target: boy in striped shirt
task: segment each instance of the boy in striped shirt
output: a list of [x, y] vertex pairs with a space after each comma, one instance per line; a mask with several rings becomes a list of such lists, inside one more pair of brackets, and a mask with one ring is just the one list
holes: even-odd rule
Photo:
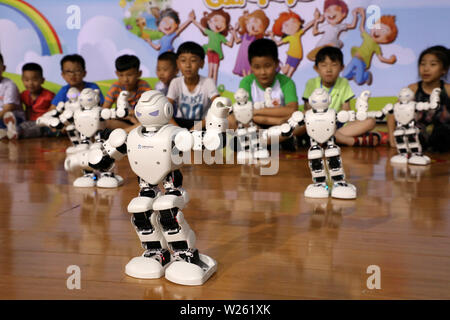
[[129, 92], [129, 96], [128, 101], [131, 108], [130, 113], [126, 118], [112, 120], [108, 121], [108, 128], [113, 129], [122, 128], [128, 131], [135, 127], [138, 123], [134, 115], [134, 108], [142, 94], [146, 91], [151, 90], [150, 84], [140, 78], [143, 72], [140, 69], [140, 61], [135, 55], [122, 55], [116, 59], [115, 63], [118, 80], [112, 84], [105, 97], [105, 101], [102, 108], [111, 108], [116, 102], [121, 91], [125, 90]]

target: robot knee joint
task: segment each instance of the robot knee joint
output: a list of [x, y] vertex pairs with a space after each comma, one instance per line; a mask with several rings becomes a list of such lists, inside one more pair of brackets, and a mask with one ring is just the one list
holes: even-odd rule
[[314, 160], [310, 160], [310, 166], [313, 171], [319, 171], [323, 170], [323, 166], [322, 159], [312, 159]]
[[329, 157], [328, 160], [329, 168], [333, 170], [334, 169], [339, 169], [341, 167], [341, 163], [340, 156]]

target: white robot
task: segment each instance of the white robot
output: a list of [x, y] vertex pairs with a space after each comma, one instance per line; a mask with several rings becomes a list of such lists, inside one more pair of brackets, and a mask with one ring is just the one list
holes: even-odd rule
[[393, 104], [387, 104], [382, 110], [376, 113], [376, 118], [381, 119], [389, 113], [393, 113], [397, 124], [394, 133], [398, 154], [392, 157], [390, 161], [394, 164], [428, 165], [431, 161], [429, 157], [422, 154], [422, 148], [419, 139], [419, 130], [415, 125], [415, 116], [417, 111], [422, 111], [433, 110], [439, 107], [441, 88], [435, 88], [430, 95], [430, 102], [417, 102], [413, 101], [414, 97], [414, 92], [408, 88], [402, 88], [398, 96], [399, 102]]
[[[334, 135], [336, 131], [336, 122], [345, 123], [349, 121], [354, 121], [357, 114], [359, 119], [364, 120], [368, 115], [366, 111], [367, 103], [370, 93], [369, 91], [363, 91], [358, 98], [356, 104], [357, 112], [343, 110], [336, 114], [335, 110], [327, 108], [331, 102], [331, 98], [326, 90], [319, 88], [314, 90], [309, 99], [309, 103], [312, 108], [305, 113], [304, 120], [299, 124], [305, 124], [311, 142], [311, 146], [308, 152], [309, 165], [314, 183], [309, 185], [304, 192], [305, 197], [312, 198], [327, 198], [330, 194], [327, 182], [327, 168], [330, 177], [333, 183], [331, 194], [332, 198], [345, 199], [355, 199], [357, 195], [355, 186], [345, 181], [345, 174], [342, 166], [341, 153], [340, 148], [334, 143]], [[320, 145], [326, 143], [325, 152]], [[326, 161], [322, 160], [325, 155]]]
[[[228, 125], [227, 118], [231, 105], [230, 99], [222, 97], [215, 98], [206, 117], [206, 132], [198, 131], [190, 132], [186, 129], [168, 124], [173, 114], [173, 107], [160, 91], [152, 90], [143, 93], [135, 108], [135, 115], [141, 125], [127, 134], [123, 129], [117, 129], [112, 132], [108, 140], [104, 142], [102, 148], [91, 150], [88, 161], [91, 165], [98, 168], [106, 167], [127, 155], [132, 170], [138, 176], [140, 189], [139, 196], [131, 200], [127, 209], [132, 216], [132, 223], [145, 251], [142, 256], [131, 259], [125, 268], [125, 274], [136, 278], [153, 279], [165, 276], [169, 281], [185, 285], [201, 285], [217, 270], [217, 262], [209, 256], [199, 253], [195, 245], [196, 239], [194, 232], [185, 219], [182, 210], [189, 200], [188, 195], [182, 187], [182, 182], [180, 154], [196, 150], [202, 150], [203, 145], [208, 150], [217, 150], [223, 145], [221, 140]], [[164, 194], [159, 187], [162, 182]]]
[[[77, 153], [68, 156], [65, 161], [64, 166], [67, 171], [83, 170], [83, 176], [76, 179], [73, 184], [76, 187], [92, 187], [96, 186], [102, 188], [115, 188], [122, 184], [123, 180], [121, 176], [113, 174], [114, 163], [103, 164], [100, 168], [89, 163], [89, 153], [91, 149], [100, 149], [104, 141], [105, 123], [106, 120], [125, 117], [128, 113], [128, 91], [122, 91], [117, 100], [117, 109], [111, 109], [102, 108], [98, 105], [99, 101], [99, 90], [87, 88], [82, 90], [79, 97], [79, 102], [82, 108], [72, 113], [70, 110], [65, 110], [61, 117], [68, 119], [73, 118], [75, 128], [80, 134], [80, 144], [76, 147]], [[98, 175], [93, 171], [99, 170]]]
[[73, 124], [73, 113], [82, 108], [78, 100], [80, 93], [77, 88], [71, 87], [68, 91], [66, 95], [68, 99], [65, 103], [63, 102], [59, 102], [56, 108], [47, 112], [37, 119], [36, 122], [38, 126], [45, 126], [56, 129], [61, 129], [65, 128], [72, 145], [66, 149], [66, 154], [72, 154], [78, 151], [77, 148], [80, 142], [80, 137], [79, 133], [75, 128]]
[[252, 159], [266, 159], [269, 157], [269, 153], [267, 149], [259, 143], [258, 127], [253, 122], [253, 103], [249, 99], [249, 95], [246, 90], [239, 88], [234, 95], [236, 102], [233, 104], [232, 109], [235, 117], [238, 123], [238, 127], [236, 132], [240, 149], [237, 153], [237, 162], [239, 163], [252, 162]]

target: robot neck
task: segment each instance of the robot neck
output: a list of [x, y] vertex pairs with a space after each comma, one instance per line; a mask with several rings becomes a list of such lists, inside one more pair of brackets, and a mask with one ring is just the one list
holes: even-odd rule
[[312, 109], [313, 111], [313, 113], [323, 113], [327, 112], [328, 108], [324, 108], [326, 109]]
[[149, 126], [145, 126], [144, 124], [142, 131], [143, 133], [150, 132], [155, 132], [159, 130], [162, 126], [163, 125], [159, 126], [154, 126], [156, 125]]

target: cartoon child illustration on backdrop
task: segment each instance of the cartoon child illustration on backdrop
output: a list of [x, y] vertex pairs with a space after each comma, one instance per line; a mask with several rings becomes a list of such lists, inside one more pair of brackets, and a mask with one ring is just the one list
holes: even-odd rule
[[198, 23], [195, 19], [193, 22], [202, 32], [202, 33], [208, 37], [208, 43], [203, 46], [205, 50], [208, 60], [208, 77], [212, 78], [217, 85], [217, 79], [220, 60], [223, 60], [222, 43], [223, 43], [231, 48], [233, 45], [235, 36], [233, 35], [230, 40], [227, 40], [228, 31], [235, 32], [230, 23], [230, 15], [222, 9], [218, 9], [209, 13], [205, 12], [203, 17]]
[[175, 38], [179, 36], [181, 32], [185, 30], [191, 22], [195, 20], [195, 14], [193, 10], [189, 13], [189, 19], [180, 25], [180, 21], [178, 13], [170, 8], [168, 8], [160, 12], [159, 17], [157, 22], [158, 30], [165, 35], [159, 40], [159, 44], [154, 43], [150, 38], [145, 39], [150, 45], [150, 46], [156, 50], [159, 51], [158, 55], [162, 54], [169, 51], [174, 51], [173, 42]]
[[[322, 34], [322, 36], [317, 43], [315, 48], [307, 54], [307, 58], [312, 61], [315, 61], [316, 53], [325, 46], [331, 46], [339, 48], [343, 48], [343, 44], [339, 37], [341, 32], [356, 28], [357, 22], [357, 13], [353, 10], [353, 20], [351, 24], [340, 23], [347, 17], [349, 10], [347, 4], [342, 0], [325, 0], [324, 5], [323, 13], [318, 20], [315, 21], [312, 32], [314, 36]], [[319, 28], [318, 24], [323, 22], [326, 20], [327, 23]]]
[[263, 10], [259, 9], [249, 14], [247, 10], [243, 12], [243, 14], [238, 20], [235, 27], [235, 32], [232, 34], [236, 36], [238, 31], [241, 37], [235, 37], [234, 40], [236, 44], [241, 43], [236, 59], [236, 62], [233, 71], [234, 74], [244, 77], [251, 73], [250, 66], [248, 59], [248, 48], [253, 41], [260, 38], [263, 38], [266, 30], [270, 22], [269, 18], [266, 16]]
[[[274, 23], [272, 30], [271, 38], [276, 42], [278, 46], [289, 43], [289, 48], [287, 52], [287, 59], [285, 64], [281, 70], [286, 76], [291, 77], [303, 58], [303, 50], [301, 40], [302, 35], [310, 28], [312, 27], [316, 20], [320, 19], [320, 12], [316, 9], [314, 13], [314, 19], [308, 23], [303, 28], [304, 20], [298, 15], [290, 10], [287, 12], [282, 12]], [[283, 38], [279, 41], [275, 40], [273, 34]]]
[[357, 8], [353, 10], [361, 16], [360, 29], [361, 35], [363, 42], [360, 47], [352, 47], [351, 51], [352, 59], [341, 75], [349, 80], [354, 79], [357, 84], [360, 85], [366, 84], [371, 86], [373, 79], [372, 73], [369, 71], [373, 54], [376, 54], [379, 60], [384, 63], [393, 64], [395, 63], [397, 59], [395, 55], [391, 55], [389, 58], [385, 58], [382, 54], [380, 44], [388, 44], [393, 42], [397, 38], [398, 30], [395, 21], [395, 16], [389, 15], [382, 16], [372, 27], [370, 31], [370, 34], [365, 31], [365, 8]]

